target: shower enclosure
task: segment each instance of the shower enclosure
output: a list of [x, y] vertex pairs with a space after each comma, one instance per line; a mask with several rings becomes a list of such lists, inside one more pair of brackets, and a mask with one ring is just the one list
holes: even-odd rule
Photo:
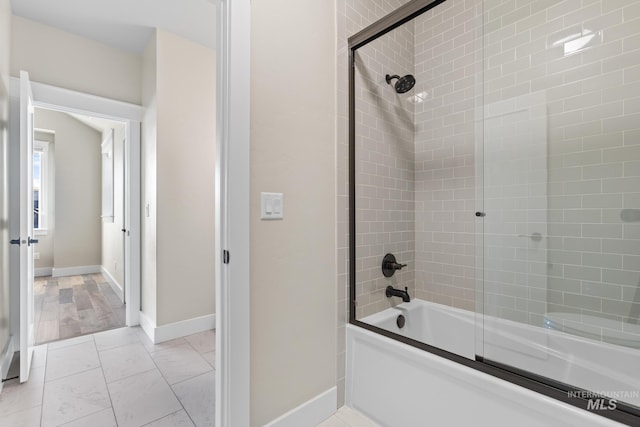
[[630, 424], [640, 424], [640, 3], [633, 0], [414, 0], [349, 38], [349, 105], [350, 323], [598, 414]]

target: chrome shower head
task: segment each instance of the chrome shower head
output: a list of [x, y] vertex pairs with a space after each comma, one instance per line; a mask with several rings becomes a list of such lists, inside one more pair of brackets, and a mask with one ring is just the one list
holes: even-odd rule
[[413, 75], [408, 75], [401, 77], [397, 75], [392, 75], [386, 74], [386, 82], [391, 85], [393, 79], [398, 79], [394, 86], [395, 91], [400, 94], [405, 93], [412, 89], [415, 85], [416, 81]]

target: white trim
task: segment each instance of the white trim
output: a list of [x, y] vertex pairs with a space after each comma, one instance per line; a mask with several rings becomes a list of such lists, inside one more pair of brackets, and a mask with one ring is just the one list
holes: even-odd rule
[[156, 327], [155, 322], [151, 319], [143, 312], [140, 310], [138, 316], [139, 320], [139, 324], [142, 329], [152, 342], [155, 343], [155, 331]]
[[[250, 272], [250, 160], [250, 50], [251, 0], [217, 0], [217, 47], [217, 119], [216, 192], [215, 268], [216, 274], [216, 379], [215, 383], [216, 413], [215, 425], [219, 427], [249, 427], [251, 410], [250, 399]], [[226, 264], [221, 263], [223, 250], [229, 250], [231, 262]]]
[[164, 325], [158, 326], [147, 316], [143, 312], [139, 312], [140, 326], [153, 343], [156, 344], [183, 337], [205, 331], [215, 329], [216, 323], [216, 318], [215, 314], [208, 315], [172, 323]]
[[121, 301], [124, 302], [124, 295], [123, 288], [104, 266], [100, 266], [100, 270], [102, 274], [107, 281], [111, 288]]
[[34, 277], [52, 276], [52, 272], [53, 268], [51, 267], [43, 267], [39, 268], [35, 268], [34, 271]]
[[[138, 105], [75, 91], [32, 81], [31, 83], [35, 104], [40, 107], [47, 108], [70, 113], [79, 113], [108, 119], [141, 121], [143, 116], [143, 108]], [[19, 86], [19, 79], [11, 76], [10, 83], [12, 93], [19, 93], [18, 91], [14, 92]]]
[[302, 404], [266, 425], [265, 427], [287, 427], [310, 426], [314, 426], [319, 424], [334, 414], [337, 408], [337, 386], [330, 389]]
[[52, 277], [61, 277], [79, 275], [87, 274], [100, 273], [101, 271], [101, 265], [89, 265], [87, 266], [79, 266], [59, 268], [52, 268]]
[[[7, 341], [8, 341], [4, 350], [4, 352], [0, 357], [0, 378], [4, 379], [7, 377], [14, 354], [15, 350], [14, 345], [14, 341], [12, 336], [10, 336]], [[0, 381], [0, 393], [1, 393], [4, 383], [5, 382]]]
[[139, 315], [141, 295], [141, 178], [140, 139], [140, 120], [127, 122], [126, 131], [125, 154], [125, 198], [125, 210], [124, 217], [126, 230], [124, 242], [124, 251], [125, 257], [124, 261], [125, 301], [126, 320], [128, 326], [134, 326], [139, 324]]

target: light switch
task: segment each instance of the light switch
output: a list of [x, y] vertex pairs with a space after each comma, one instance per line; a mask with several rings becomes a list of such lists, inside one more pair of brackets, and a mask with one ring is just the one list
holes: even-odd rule
[[273, 193], [261, 192], [261, 219], [267, 220], [276, 219], [283, 219], [283, 193]]

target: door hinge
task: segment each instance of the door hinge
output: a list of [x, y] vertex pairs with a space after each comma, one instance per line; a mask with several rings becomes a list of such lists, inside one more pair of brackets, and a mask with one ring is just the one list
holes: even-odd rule
[[228, 250], [223, 250], [223, 263], [225, 264], [229, 264], [230, 260], [230, 254]]

